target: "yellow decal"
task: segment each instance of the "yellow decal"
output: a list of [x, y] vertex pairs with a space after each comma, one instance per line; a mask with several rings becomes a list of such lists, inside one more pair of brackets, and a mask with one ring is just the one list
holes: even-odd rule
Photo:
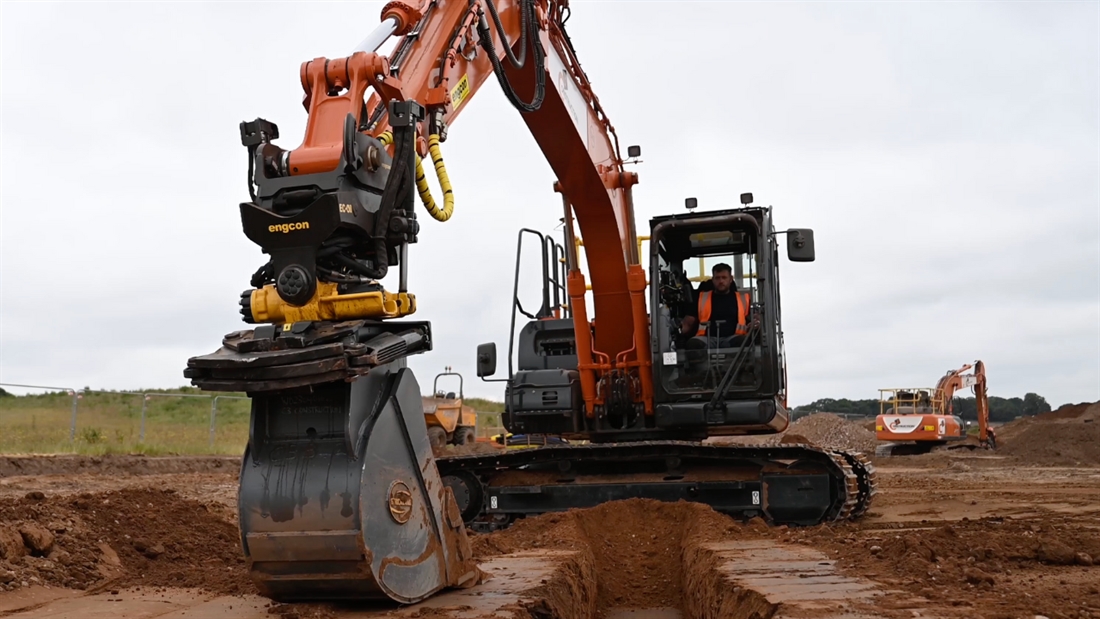
[[309, 229], [309, 222], [294, 222], [296, 223], [270, 225], [268, 229], [271, 233], [277, 232], [288, 233], [291, 231]]
[[283, 326], [283, 331], [290, 331], [292, 327], [292, 324], [290, 323], [285, 323]]
[[339, 206], [339, 212], [341, 213], [354, 214], [354, 209], [353, 205], [349, 204], [344, 204], [342, 202]]
[[461, 104], [470, 94], [470, 87], [467, 73], [462, 78], [458, 83], [451, 91], [452, 109], [457, 109]]

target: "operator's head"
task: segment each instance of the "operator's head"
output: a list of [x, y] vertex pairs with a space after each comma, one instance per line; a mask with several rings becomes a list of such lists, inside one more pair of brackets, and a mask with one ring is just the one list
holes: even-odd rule
[[719, 263], [712, 268], [712, 282], [715, 290], [722, 293], [726, 293], [730, 290], [733, 283], [733, 279], [731, 267], [727, 264], [723, 263]]

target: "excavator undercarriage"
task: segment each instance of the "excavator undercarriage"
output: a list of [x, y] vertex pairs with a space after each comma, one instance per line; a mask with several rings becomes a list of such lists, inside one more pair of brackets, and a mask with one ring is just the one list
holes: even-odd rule
[[811, 525], [858, 518], [866, 512], [878, 488], [874, 467], [862, 454], [821, 449], [807, 444], [764, 447], [709, 445], [684, 441], [644, 441], [633, 443], [555, 445], [494, 455], [449, 456], [436, 460], [444, 482], [452, 491], [468, 525], [475, 531], [487, 532], [506, 527], [519, 518], [598, 505], [608, 501], [640, 497], [673, 502], [682, 500], [707, 504], [715, 510], [743, 519], [759, 516], [776, 525]]

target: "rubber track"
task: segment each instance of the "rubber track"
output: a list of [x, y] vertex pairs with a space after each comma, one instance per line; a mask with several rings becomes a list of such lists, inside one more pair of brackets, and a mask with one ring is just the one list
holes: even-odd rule
[[697, 458], [712, 460], [746, 460], [760, 463], [772, 461], [806, 459], [816, 461], [832, 469], [832, 474], [843, 477], [844, 497], [829, 509], [826, 521], [838, 521], [858, 518], [866, 513], [877, 491], [877, 480], [873, 465], [862, 454], [839, 450], [827, 450], [813, 445], [795, 444], [776, 446], [711, 445], [681, 441], [644, 441], [627, 443], [570, 445], [552, 445], [491, 455], [438, 456], [436, 460], [441, 476], [461, 472], [474, 473], [514, 469], [529, 465], [552, 463], [562, 459], [573, 460], [610, 460], [649, 459], [666, 457]]

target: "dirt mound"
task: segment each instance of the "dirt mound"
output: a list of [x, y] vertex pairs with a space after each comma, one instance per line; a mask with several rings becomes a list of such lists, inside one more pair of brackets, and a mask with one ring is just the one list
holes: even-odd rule
[[438, 457], [484, 454], [498, 454], [504, 452], [504, 448], [489, 442], [475, 442], [462, 445], [446, 445], [441, 449], [433, 449], [434, 455]]
[[[946, 606], [970, 607], [974, 612], [963, 615], [978, 617], [1032, 617], [1040, 613], [1045, 616], [1084, 617], [1071, 608], [1086, 600], [1100, 600], [1095, 578], [1088, 575], [1100, 550], [1100, 532], [1069, 518], [1051, 518], [1040, 521], [1003, 518], [984, 518], [926, 527], [856, 531], [849, 527], [822, 527], [788, 533], [794, 541], [809, 544], [837, 557], [839, 567], [850, 573], [858, 573], [926, 597], [939, 600]], [[1038, 587], [1036, 582], [1047, 582], [1054, 587]]]
[[[58, 498], [32, 492], [22, 499], [0, 501], [0, 588], [11, 590], [26, 583], [83, 589], [145, 585], [152, 586], [194, 587], [222, 594], [254, 593], [240, 549], [237, 530], [223, 506], [182, 499], [171, 489], [131, 489]], [[21, 548], [14, 543], [22, 539]]]
[[748, 437], [723, 437], [707, 440], [714, 443], [724, 444], [778, 445], [799, 442], [806, 442], [822, 448], [851, 450], [870, 454], [874, 452], [877, 442], [874, 432], [864, 427], [864, 422], [849, 421], [837, 415], [828, 413], [816, 413], [799, 419], [791, 423], [783, 434]]
[[1063, 466], [1090, 465], [1100, 465], [1100, 404], [1080, 404], [1064, 406], [1055, 411], [1031, 417], [1017, 419], [997, 429], [998, 453], [1013, 457], [1029, 464]]
[[1075, 419], [1091, 413], [1094, 417], [1100, 409], [1100, 403], [1080, 403], [1078, 404], [1067, 404], [1062, 406], [1055, 410], [1034, 416], [1037, 419], [1045, 420], [1060, 419]]
[[682, 557], [688, 553], [698, 553], [700, 545], [710, 541], [756, 537], [767, 528], [763, 521], [742, 525], [702, 504], [685, 502], [670, 503], [646, 499], [632, 499], [607, 503], [588, 509], [548, 514], [519, 521], [504, 531], [476, 537], [472, 540], [475, 553], [480, 558], [539, 548], [576, 550], [587, 556], [597, 575], [597, 610], [601, 613], [612, 608], [676, 608], [687, 614], [685, 584], [699, 575], [685, 572]]
[[240, 457], [200, 456], [147, 457], [140, 454], [94, 456], [64, 455], [0, 456], [0, 478], [27, 475], [48, 475], [78, 473], [91, 473], [113, 475], [138, 475], [180, 473], [198, 473], [240, 469]]

